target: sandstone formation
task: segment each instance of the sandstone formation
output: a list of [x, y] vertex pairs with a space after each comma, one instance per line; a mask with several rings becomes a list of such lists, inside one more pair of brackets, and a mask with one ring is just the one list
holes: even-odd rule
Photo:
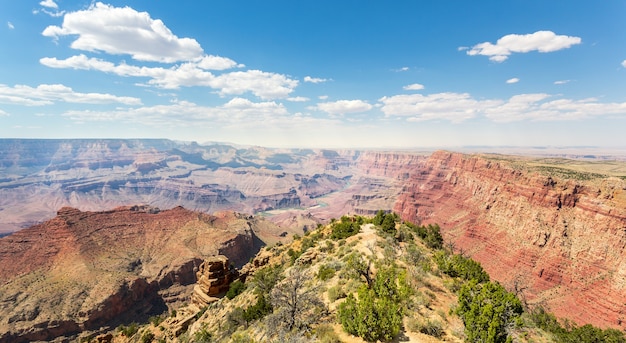
[[200, 265], [196, 274], [197, 281], [191, 297], [191, 302], [199, 308], [203, 308], [219, 299], [217, 296], [229, 290], [230, 284], [237, 278], [237, 273], [233, 266], [230, 265], [229, 259], [225, 256], [219, 255], [207, 259]]
[[206, 258], [220, 254], [239, 265], [247, 261], [259, 248], [261, 243], [254, 232], [264, 231], [263, 235], [268, 236], [280, 232], [273, 224], [261, 219], [229, 212], [211, 215], [190, 211], [180, 207], [164, 211], [148, 206], [130, 206], [102, 212], [86, 212], [71, 208], [62, 208], [54, 219], [0, 239], [0, 342], [21, 342], [50, 339], [61, 336], [71, 336], [83, 331], [98, 331], [102, 328], [108, 328], [166, 310], [169, 303], [187, 301], [196, 280], [196, 273]]
[[626, 328], [626, 184], [623, 179], [599, 177], [580, 173], [578, 180], [561, 178], [529, 170], [513, 163], [492, 158], [465, 155], [440, 151], [433, 154], [428, 158], [408, 166], [403, 190], [394, 209], [406, 220], [439, 224], [447, 241], [453, 242], [456, 249], [479, 261], [494, 279], [516, 292], [529, 304], [546, 306], [559, 317], [571, 319], [580, 324], [589, 323], [603, 327]]

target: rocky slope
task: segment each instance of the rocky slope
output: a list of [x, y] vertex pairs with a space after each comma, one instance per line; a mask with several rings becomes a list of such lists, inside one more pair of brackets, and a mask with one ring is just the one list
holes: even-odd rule
[[83, 331], [98, 331], [102, 327], [114, 327], [121, 322], [141, 319], [151, 313], [160, 313], [167, 309], [168, 304], [187, 300], [196, 278], [197, 268], [206, 257], [221, 254], [239, 265], [248, 260], [260, 248], [261, 242], [257, 236], [279, 238], [280, 229], [265, 220], [228, 212], [211, 215], [190, 211], [180, 207], [163, 211], [149, 206], [132, 206], [101, 212], [85, 212], [72, 208], [62, 208], [54, 219], [0, 239], [0, 342], [21, 342], [50, 339], [61, 336], [71, 336]]
[[487, 157], [465, 155], [441, 151], [434, 153], [428, 158], [406, 167], [407, 173], [403, 190], [394, 208], [404, 219], [425, 223], [439, 223], [446, 239], [454, 244], [455, 248], [480, 262], [493, 278], [503, 283], [508, 289], [517, 291], [530, 305], [539, 304], [546, 306], [559, 317], [569, 318], [580, 324], [589, 323], [605, 327], [626, 328], [626, 184], [623, 179], [598, 177], [594, 175], [569, 173], [570, 178], [551, 176], [544, 172], [535, 172], [519, 164]]

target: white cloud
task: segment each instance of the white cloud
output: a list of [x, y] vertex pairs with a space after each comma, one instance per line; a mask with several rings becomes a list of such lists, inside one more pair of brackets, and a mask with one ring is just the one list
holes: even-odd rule
[[408, 67], [403, 67], [396, 69], [392, 69], [392, 71], [397, 72], [403, 72], [408, 71], [411, 69]]
[[365, 112], [371, 110], [373, 106], [364, 101], [360, 100], [340, 100], [338, 101], [321, 103], [317, 104], [316, 108], [327, 113], [335, 115]]
[[554, 84], [557, 85], [561, 85], [566, 84], [572, 81], [570, 80], [557, 80], [559, 81], [555, 81]]
[[326, 100], [330, 97], [327, 95], [322, 95], [318, 97], [318, 99], [322, 100]]
[[517, 83], [521, 80], [518, 78], [513, 78], [506, 80], [507, 85], [508, 84], [512, 84]]
[[151, 126], [188, 126], [203, 122], [208, 123], [217, 122], [229, 124], [236, 124], [247, 120], [262, 121], [273, 117], [289, 115], [286, 109], [282, 104], [274, 102], [263, 102], [255, 103], [243, 98], [235, 98], [223, 105], [215, 107], [200, 106], [194, 103], [186, 101], [176, 101], [171, 104], [127, 109], [118, 109], [111, 111], [67, 111], [64, 116], [79, 122], [94, 121], [115, 121], [139, 123]]
[[406, 117], [410, 121], [417, 121], [439, 119], [443, 119], [457, 123], [474, 117], [483, 109], [493, 105], [493, 101], [480, 101], [473, 99], [468, 93], [439, 93], [435, 94], [425, 95], [419, 94], [399, 95], [388, 97], [383, 97], [379, 101], [383, 103], [381, 109], [386, 116], [395, 116]]
[[287, 98], [288, 101], [295, 102], [306, 102], [311, 100], [307, 97], [297, 96], [298, 97], [293, 97]]
[[55, 100], [70, 103], [95, 104], [104, 104], [119, 103], [127, 105], [141, 105], [141, 100], [133, 97], [121, 97], [109, 94], [99, 93], [81, 93], [73, 91], [72, 88], [59, 84], [44, 84], [40, 85], [35, 88], [23, 85], [18, 85], [11, 87], [0, 83], [0, 102], [5, 103], [16, 104], [28, 106], [41, 106], [54, 104]]
[[403, 87], [404, 90], [423, 90], [425, 88], [424, 85], [416, 83], [415, 84], [411, 84]]
[[138, 12], [129, 7], [118, 8], [98, 2], [91, 5], [88, 9], [65, 14], [62, 27], [54, 26], [49, 26], [41, 33], [45, 36], [57, 39], [62, 36], [78, 36], [71, 44], [71, 48], [88, 51], [101, 51], [111, 54], [129, 54], [136, 60], [171, 63], [181, 61], [189, 61], [203, 57], [203, 51], [196, 39], [186, 38], [179, 38], [170, 31], [161, 20], [152, 19], [147, 12]]
[[16, 28], [15, 27], [11, 22], [7, 22], [7, 24], [8, 28], [12, 30]]
[[552, 52], [568, 48], [574, 45], [581, 43], [581, 38], [573, 36], [557, 35], [551, 31], [538, 31], [534, 33], [522, 35], [514, 34], [507, 35], [502, 37], [494, 44], [486, 42], [475, 45], [465, 53], [472, 56], [477, 55], [489, 56], [490, 61], [499, 62], [506, 61], [511, 53], [525, 53], [533, 51], [544, 52]]
[[498, 122], [507, 122], [521, 120], [548, 121], [567, 120], [577, 120], [606, 115], [626, 115], [626, 103], [602, 103], [593, 98], [579, 100], [565, 99], [560, 99], [544, 101], [552, 96], [545, 94], [526, 94], [514, 96], [501, 106], [495, 107], [486, 111], [486, 116], [491, 119]]
[[58, 9], [58, 5], [52, 0], [43, 0], [38, 4], [44, 7], [55, 9]]
[[242, 94], [248, 91], [263, 99], [267, 99], [286, 98], [297, 86], [299, 81], [290, 79], [284, 75], [273, 73], [265, 72], [258, 70], [249, 70], [246, 71], [226, 73], [216, 77], [210, 84], [211, 87], [220, 89], [219, 93], [223, 95], [233, 95]]
[[326, 82], [330, 80], [326, 79], [320, 78], [314, 78], [309, 76], [305, 76], [304, 78], [304, 82], [315, 83], [315, 84], [320, 83]]
[[507, 100], [495, 99], [478, 100], [465, 93], [440, 93], [436, 94], [424, 95], [419, 94], [399, 95], [381, 98], [380, 102], [384, 105], [380, 108], [387, 117], [404, 117], [408, 121], [443, 120], [448, 120], [456, 123], [476, 117], [483, 116], [495, 122], [508, 122], [526, 120], [541, 121], [577, 120], [606, 115], [626, 115], [626, 103], [602, 103], [593, 98], [579, 100], [567, 99], [557, 99], [551, 100], [553, 96], [545, 93], [521, 94], [513, 96]]
[[[82, 54], [62, 60], [47, 57], [39, 60], [41, 64], [54, 68], [65, 68], [100, 71], [126, 77], [140, 77], [149, 78], [147, 84], [166, 89], [176, 89], [182, 87], [203, 86], [217, 89], [220, 95], [239, 95], [249, 91], [259, 97], [265, 99], [286, 98], [297, 86], [299, 81], [291, 79], [284, 75], [256, 70], [240, 71], [216, 75], [199, 67], [197, 62], [184, 63], [170, 68], [152, 67], [141, 67], [124, 64], [116, 65], [110, 62], [94, 58], [89, 58]], [[199, 63], [206, 61], [202, 59]]]
[[626, 60], [624, 60], [621, 65], [626, 68]]
[[245, 67], [245, 65], [237, 63], [231, 59], [225, 57], [210, 55], [208, 55], [201, 58], [197, 63], [198, 67], [207, 70], [223, 70], [230, 69], [236, 67], [240, 68]]
[[10, 115], [6, 112], [0, 109], [0, 116], [8, 116]]

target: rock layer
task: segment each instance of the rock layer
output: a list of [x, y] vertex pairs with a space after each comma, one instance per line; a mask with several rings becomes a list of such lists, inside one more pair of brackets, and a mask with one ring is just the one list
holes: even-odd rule
[[603, 327], [626, 328], [626, 182], [615, 177], [584, 181], [561, 179], [525, 170], [504, 161], [441, 151], [434, 153], [431, 157], [407, 167], [409, 174], [404, 182], [404, 188], [394, 208], [405, 220], [439, 224], [447, 241], [452, 242], [456, 249], [478, 260], [494, 279], [502, 283], [529, 304], [546, 306], [559, 317], [571, 319], [580, 324], [589, 323]]
[[264, 220], [228, 212], [211, 215], [190, 211], [180, 207], [163, 211], [147, 206], [130, 206], [102, 212], [85, 212], [70, 208], [62, 208], [54, 219], [0, 239], [0, 333], [0, 342], [20, 342], [51, 339], [60, 336], [70, 336], [82, 331], [114, 326], [128, 319], [134, 320], [168, 308], [166, 303], [187, 300], [196, 281], [196, 272], [205, 258], [221, 254], [240, 264], [248, 260], [260, 247], [254, 231], [265, 230], [264, 235], [270, 235], [274, 226]]
[[222, 294], [228, 290], [230, 285], [237, 276], [237, 272], [230, 264], [229, 260], [226, 256], [218, 255], [207, 259], [200, 265], [196, 274], [197, 280], [191, 298], [191, 302], [199, 308], [202, 308], [218, 300], [218, 295]]

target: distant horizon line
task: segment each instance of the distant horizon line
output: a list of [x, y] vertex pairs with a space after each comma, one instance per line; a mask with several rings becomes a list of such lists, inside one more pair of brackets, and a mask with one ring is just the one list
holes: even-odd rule
[[160, 141], [168, 141], [176, 143], [182, 143], [195, 144], [203, 146], [220, 144], [225, 145], [271, 148], [280, 149], [338, 149], [361, 150], [397, 149], [401, 150], [422, 149], [434, 150], [455, 148], [468, 149], [494, 149], [498, 148], [513, 149], [612, 149], [626, 149], [626, 145], [621, 146], [599, 145], [488, 145], [484, 144], [468, 145], [444, 145], [422, 146], [373, 146], [367, 147], [363, 146], [359, 147], [355, 146], [351, 147], [347, 146], [326, 147], [318, 146], [274, 146], [258, 144], [240, 143], [228, 141], [210, 141], [198, 142], [198, 140], [186, 140], [167, 138], [141, 138], [137, 137], [127, 138], [112, 137], [88, 138], [36, 138], [32, 137], [16, 138], [4, 138], [0, 137], [0, 141], [18, 140], [29, 141], [96, 141]]

